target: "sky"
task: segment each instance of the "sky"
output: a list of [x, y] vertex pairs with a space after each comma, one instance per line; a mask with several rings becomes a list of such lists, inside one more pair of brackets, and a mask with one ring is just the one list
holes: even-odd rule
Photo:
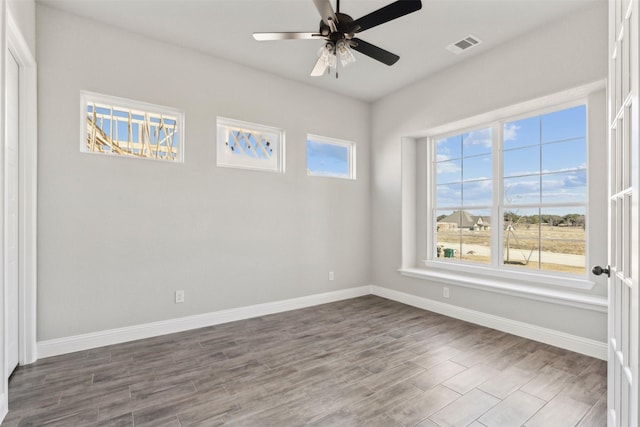
[[311, 174], [328, 176], [349, 177], [349, 151], [348, 147], [341, 145], [330, 144], [311, 140], [307, 140], [307, 169]]
[[[504, 143], [503, 161], [504, 205], [507, 210], [509, 206], [521, 208], [525, 205], [574, 203], [587, 204], [586, 145], [586, 107], [583, 105], [543, 115], [504, 123], [503, 127]], [[455, 208], [473, 209], [488, 213], [493, 203], [492, 194], [492, 131], [488, 128], [448, 137], [436, 141], [436, 157], [437, 207], [440, 213], [449, 213]], [[546, 210], [553, 214], [584, 213], [584, 208], [572, 206], [567, 208], [557, 207]]]

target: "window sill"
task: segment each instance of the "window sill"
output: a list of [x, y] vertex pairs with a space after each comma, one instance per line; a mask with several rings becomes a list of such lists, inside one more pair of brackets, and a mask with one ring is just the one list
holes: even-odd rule
[[[403, 268], [398, 271], [404, 276], [428, 280], [428, 279], [448, 284], [503, 294], [606, 313], [608, 306], [608, 300], [606, 296], [584, 294], [578, 291], [591, 290], [596, 283], [585, 279], [562, 278], [506, 271], [496, 271], [480, 267], [460, 265], [449, 266], [437, 261], [425, 261], [426, 268]], [[553, 289], [544, 286], [561, 286], [575, 290]]]

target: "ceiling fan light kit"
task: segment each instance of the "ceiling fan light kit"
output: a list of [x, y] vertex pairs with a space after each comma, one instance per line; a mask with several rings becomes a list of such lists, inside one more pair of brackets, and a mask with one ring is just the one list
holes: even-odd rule
[[315, 33], [292, 32], [258, 33], [253, 34], [254, 39], [260, 41], [315, 39], [324, 39], [325, 43], [318, 52], [318, 59], [312, 71], [310, 76], [321, 76], [334, 70], [337, 79], [337, 57], [343, 67], [355, 62], [354, 50], [390, 66], [399, 60], [399, 56], [355, 37], [355, 34], [385, 23], [421, 9], [422, 5], [420, 0], [399, 0], [355, 20], [348, 15], [340, 12], [340, 4], [337, 0], [336, 11], [333, 10], [330, 0], [312, 0], [321, 17], [319, 31]]

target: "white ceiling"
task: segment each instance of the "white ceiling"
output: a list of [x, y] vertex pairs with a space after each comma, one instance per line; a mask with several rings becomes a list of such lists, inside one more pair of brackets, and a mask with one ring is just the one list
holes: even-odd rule
[[[321, 88], [368, 101], [372, 101], [431, 74], [499, 45], [517, 36], [572, 13], [596, 0], [423, 0], [422, 10], [358, 34], [360, 38], [399, 55], [401, 60], [390, 67], [355, 52], [357, 62], [340, 71], [338, 80], [335, 76], [309, 77], [310, 72], [317, 59], [317, 52], [323, 42], [316, 40], [297, 40], [258, 42], [252, 38], [252, 32], [269, 32], [290, 31], [313, 32], [318, 30], [320, 18], [312, 0], [36, 0], [40, 3], [155, 38]], [[391, 0], [341, 0], [340, 10], [356, 19], [393, 1]], [[471, 34], [484, 42], [458, 56], [448, 51], [445, 47]]]

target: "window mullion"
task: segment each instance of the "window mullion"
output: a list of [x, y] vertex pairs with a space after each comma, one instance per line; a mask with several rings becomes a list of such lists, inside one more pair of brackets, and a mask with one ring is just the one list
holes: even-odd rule
[[502, 258], [502, 244], [501, 244], [503, 229], [502, 206], [503, 194], [503, 182], [502, 151], [503, 127], [500, 122], [495, 122], [492, 126], [492, 167], [493, 183], [492, 187], [493, 191], [493, 205], [491, 215], [492, 219], [491, 234], [491, 264], [495, 267], [500, 267]]

